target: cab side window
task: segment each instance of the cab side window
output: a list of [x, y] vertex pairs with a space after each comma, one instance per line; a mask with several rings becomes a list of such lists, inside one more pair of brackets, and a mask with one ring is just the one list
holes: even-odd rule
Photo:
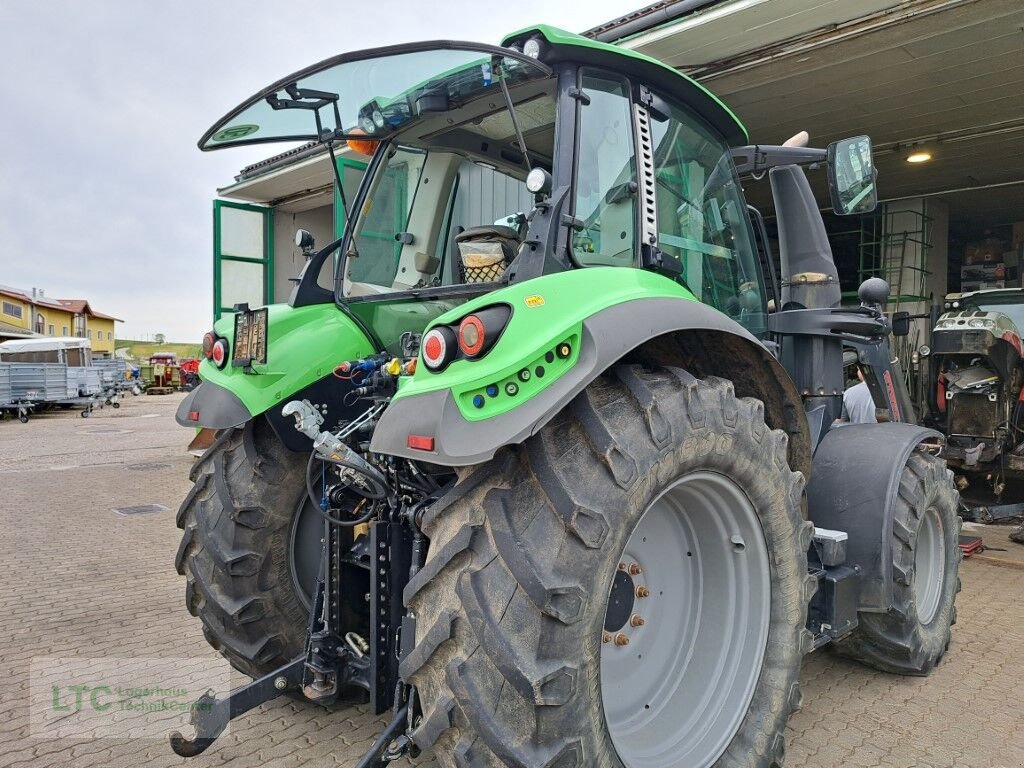
[[585, 266], [635, 266], [636, 167], [628, 84], [623, 80], [612, 75], [591, 70], [582, 70], [580, 84], [590, 103], [581, 104], [580, 112], [574, 216], [584, 224], [573, 236], [573, 254], [578, 263]]
[[703, 302], [711, 305], [738, 321], [756, 335], [764, 334], [766, 327], [765, 296], [743, 195], [728, 148], [698, 117], [682, 107], [672, 105], [668, 119], [651, 121], [654, 151], [659, 249], [680, 259], [683, 269], [681, 280]]

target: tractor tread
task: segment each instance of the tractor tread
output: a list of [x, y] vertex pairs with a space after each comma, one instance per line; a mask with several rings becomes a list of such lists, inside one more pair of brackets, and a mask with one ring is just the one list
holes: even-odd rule
[[[521, 445], [502, 449], [491, 462], [474, 468], [424, 516], [424, 528], [431, 541], [426, 563], [405, 591], [406, 606], [417, 616], [417, 644], [402, 664], [403, 677], [416, 686], [425, 715], [412, 735], [419, 747], [431, 746], [444, 768], [499, 768], [503, 766], [621, 768], [603, 719], [599, 684], [600, 626], [592, 638], [596, 613], [603, 613], [604, 597], [593, 595], [595, 574], [615, 565], [609, 560], [622, 544], [627, 515], [638, 515], [650, 494], [688, 466], [703, 466], [708, 450], [724, 468], [760, 478], [758, 487], [773, 534], [773, 577], [780, 584], [773, 599], [770, 650], [749, 715], [717, 766], [770, 768], [782, 766], [785, 722], [800, 703], [799, 656], [810, 635], [805, 629], [808, 592], [805, 550], [792, 545], [809, 537], [814, 529], [801, 516], [804, 476], [788, 468], [786, 434], [767, 428], [761, 402], [735, 396], [731, 382], [719, 379], [700, 380], [678, 369], [651, 370], [635, 365], [617, 367], [597, 379], [539, 433]], [[731, 437], [748, 445], [743, 451], [732, 450]]]
[[237, 670], [257, 678], [293, 659], [302, 650], [308, 613], [295, 591], [288, 559], [291, 520], [304, 494], [305, 462], [301, 454], [291, 453], [280, 442], [262, 417], [241, 427], [220, 431], [210, 448], [195, 463], [190, 474], [194, 484], [175, 517], [183, 533], [174, 566], [186, 579], [186, 608], [202, 620], [204, 636]]
[[[835, 644], [835, 651], [881, 671], [910, 676], [928, 675], [942, 658], [951, 641], [951, 628], [956, 620], [955, 598], [959, 588], [957, 569], [961, 554], [957, 539], [962, 524], [958, 515], [959, 503], [958, 495], [948, 480], [942, 459], [919, 451], [910, 456], [900, 478], [892, 532], [892, 550], [893, 604], [888, 613], [859, 613], [860, 625], [851, 635]], [[924, 625], [920, 622], [914, 602], [914, 555], [919, 521], [930, 506], [940, 513], [944, 527], [947, 557], [944, 589], [937, 612], [930, 624]]]

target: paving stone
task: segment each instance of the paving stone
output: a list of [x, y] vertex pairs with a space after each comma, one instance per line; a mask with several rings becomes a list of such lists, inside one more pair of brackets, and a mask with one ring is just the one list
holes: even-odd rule
[[[184, 585], [172, 566], [179, 539], [173, 513], [190, 487], [187, 474], [193, 460], [183, 451], [191, 435], [173, 422], [172, 414], [182, 396], [128, 398], [121, 409], [97, 411], [87, 423], [73, 414], [44, 414], [24, 425], [14, 421], [0, 422], [0, 559], [5, 571], [0, 604], [0, 767], [45, 768], [50, 765], [77, 768], [246, 768], [250, 766], [350, 768], [387, 721], [362, 706], [328, 712], [280, 698], [232, 722], [229, 732], [204, 754], [186, 761], [174, 755], [163, 740], [40, 739], [32, 734], [28, 717], [29, 666], [36, 657], [217, 659], [183, 602]], [[963, 590], [958, 599], [959, 621], [949, 653], [931, 678], [903, 679], [877, 673], [822, 650], [808, 657], [802, 670], [803, 706], [788, 726], [787, 768], [840, 766], [1021, 768], [1024, 764], [1024, 744], [1020, 744], [1019, 673], [1024, 667], [1024, 571], [968, 559], [962, 567]], [[170, 511], [128, 518], [114, 515], [112, 508], [138, 504], [161, 504]], [[395, 766], [436, 768], [436, 758], [427, 754]], [[99, 425], [131, 431], [123, 434], [97, 433], [86, 428]], [[143, 472], [127, 468], [142, 463], [165, 465]]]

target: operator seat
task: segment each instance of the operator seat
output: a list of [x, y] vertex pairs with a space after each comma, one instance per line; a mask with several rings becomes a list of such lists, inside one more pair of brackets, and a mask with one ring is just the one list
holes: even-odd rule
[[517, 254], [521, 243], [519, 233], [512, 227], [501, 225], [487, 225], [468, 228], [454, 236], [459, 253], [459, 262], [461, 282], [466, 283], [496, 282], [502, 278], [508, 266]]

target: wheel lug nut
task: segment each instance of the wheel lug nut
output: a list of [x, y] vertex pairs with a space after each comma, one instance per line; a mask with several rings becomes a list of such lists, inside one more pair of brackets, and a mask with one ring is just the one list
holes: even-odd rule
[[615, 636], [614, 641], [616, 646], [625, 646], [629, 644], [630, 640], [624, 633], [619, 633]]
[[638, 614], [633, 614], [630, 619], [630, 625], [633, 627], [638, 627], [642, 626], [646, 623], [642, 616]]
[[611, 642], [613, 637], [611, 633], [605, 630], [602, 634], [602, 642], [607, 643]]
[[649, 590], [644, 586], [641, 585], [637, 586], [635, 591], [636, 597], [641, 598], [647, 598], [650, 594]]
[[619, 562], [618, 566], [617, 566], [619, 571], [623, 571], [623, 572], [627, 571], [627, 567], [625, 563], [623, 562]]
[[628, 566], [628, 574], [633, 576], [641, 574], [641, 567], [637, 563], [633, 563]]

